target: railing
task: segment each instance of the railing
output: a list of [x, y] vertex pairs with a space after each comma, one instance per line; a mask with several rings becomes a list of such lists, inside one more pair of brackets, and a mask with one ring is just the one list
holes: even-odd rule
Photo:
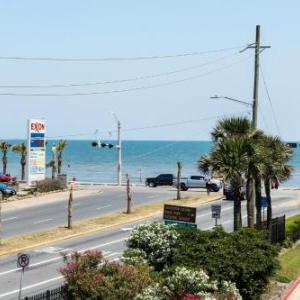
[[43, 292], [42, 293], [27, 297], [23, 298], [23, 300], [65, 300], [67, 299], [65, 291], [65, 289], [62, 285], [61, 287]]

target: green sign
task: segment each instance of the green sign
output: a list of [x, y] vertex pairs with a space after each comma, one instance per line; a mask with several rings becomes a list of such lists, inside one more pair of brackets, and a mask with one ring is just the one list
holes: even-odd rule
[[173, 221], [169, 220], [165, 220], [165, 225], [175, 225], [177, 227], [193, 228], [197, 228], [197, 224], [184, 222]]

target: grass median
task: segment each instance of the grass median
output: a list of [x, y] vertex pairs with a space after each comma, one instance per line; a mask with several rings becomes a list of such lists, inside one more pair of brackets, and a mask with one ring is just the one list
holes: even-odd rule
[[[219, 193], [214, 193], [208, 196], [209, 195], [203, 193], [196, 197], [187, 197], [180, 200], [173, 200], [161, 201], [156, 203], [141, 205], [133, 208], [131, 214], [127, 214], [123, 212], [118, 212], [94, 218], [82, 220], [74, 223], [72, 229], [67, 229], [66, 227], [62, 226], [51, 228], [47, 230], [26, 235], [11, 237], [13, 238], [2, 239], [0, 246], [0, 255], [15, 253], [29, 249], [50, 244], [56, 242], [78, 237], [110, 229], [116, 227], [148, 219], [162, 214], [164, 204], [170, 204], [190, 206], [196, 207], [208, 202], [218, 199], [223, 196]], [[66, 213], [66, 222], [67, 220], [67, 211]]]

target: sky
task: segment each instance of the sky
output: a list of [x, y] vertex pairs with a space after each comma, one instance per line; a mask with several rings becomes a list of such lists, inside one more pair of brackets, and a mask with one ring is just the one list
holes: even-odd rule
[[[27, 118], [44, 118], [47, 122], [47, 134], [49, 138], [92, 139], [97, 128], [101, 139], [114, 139], [116, 126], [112, 113], [116, 114], [122, 125], [124, 139], [133, 140], [210, 140], [210, 132], [218, 119], [227, 116], [247, 116], [251, 118], [250, 107], [224, 100], [213, 100], [209, 98], [216, 94], [251, 102], [253, 93], [254, 49], [239, 53], [246, 45], [255, 41], [255, 25], [261, 25], [261, 44], [272, 46], [261, 54], [261, 67], [269, 95], [269, 99], [260, 72], [258, 126], [270, 134], [280, 135], [286, 141], [300, 140], [298, 127], [300, 104], [299, 97], [300, 41], [299, 37], [300, 21], [299, 17], [300, 1], [258, 0], [245, 1], [235, 0], [186, 1], [168, 0], [140, 1], [136, 0], [118, 1], [67, 0], [35, 1], [0, 0], [0, 102], [1, 106], [0, 139], [25, 138]], [[176, 55], [197, 52], [197, 55], [141, 60], [73, 61], [29, 61], [4, 59], [10, 57], [91, 58], [128, 58]], [[77, 87], [19, 88], [15, 86], [39, 86], [81, 84], [124, 80], [118, 82]], [[94, 95], [57, 96], [77, 93]], [[34, 96], [33, 94], [51, 94], [56, 96]], [[213, 50], [217, 52], [202, 53]]]

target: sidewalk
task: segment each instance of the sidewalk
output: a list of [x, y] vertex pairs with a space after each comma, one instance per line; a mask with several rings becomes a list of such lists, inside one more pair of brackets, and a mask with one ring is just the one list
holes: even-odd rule
[[291, 284], [281, 297], [281, 300], [299, 300], [300, 298], [300, 275], [299, 275], [296, 280], [291, 283]]

